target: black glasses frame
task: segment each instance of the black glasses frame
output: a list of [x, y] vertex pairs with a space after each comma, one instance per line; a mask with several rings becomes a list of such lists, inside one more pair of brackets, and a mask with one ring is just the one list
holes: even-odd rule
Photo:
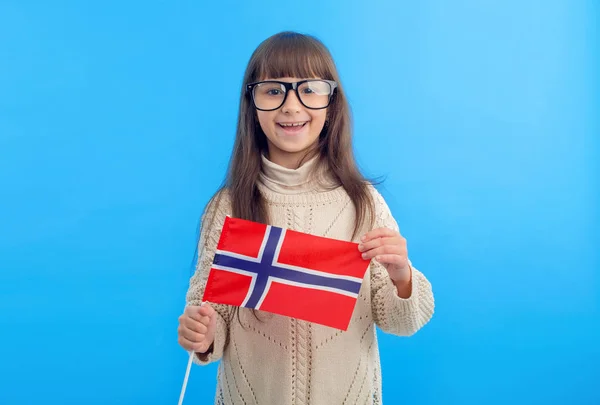
[[[308, 79], [296, 82], [285, 82], [274, 80], [268, 80], [246, 84], [246, 91], [249, 95], [256, 109], [263, 111], [273, 111], [278, 109], [284, 105], [290, 90], [296, 91], [296, 96], [303, 106], [309, 109], [316, 110], [327, 108], [331, 103], [333, 97], [338, 85], [336, 81], [321, 79]], [[329, 96], [328, 103], [323, 107], [316, 108], [307, 106], [302, 100], [298, 93], [298, 87], [303, 84], [309, 82], [314, 82], [316, 81], [328, 83], [331, 88], [331, 92]], [[265, 83], [275, 83], [283, 85], [285, 89], [285, 94], [281, 103], [278, 107], [270, 109], [262, 109], [257, 106], [254, 96], [254, 87], [260, 84], [264, 84]]]

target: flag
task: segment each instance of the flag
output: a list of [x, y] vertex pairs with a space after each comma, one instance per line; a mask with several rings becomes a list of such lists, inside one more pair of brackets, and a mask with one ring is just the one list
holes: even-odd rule
[[227, 216], [224, 223], [203, 296], [204, 301], [256, 309], [320, 324], [343, 330], [347, 330], [369, 261], [362, 258], [356, 243], [317, 236]]

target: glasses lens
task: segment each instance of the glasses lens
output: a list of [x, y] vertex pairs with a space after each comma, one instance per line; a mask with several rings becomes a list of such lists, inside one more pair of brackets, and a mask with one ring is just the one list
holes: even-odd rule
[[302, 84], [298, 87], [298, 93], [303, 103], [310, 108], [324, 108], [329, 104], [330, 96], [332, 92], [332, 88], [328, 82], [319, 80], [312, 81], [309, 81]]
[[253, 97], [257, 108], [267, 110], [276, 109], [280, 107], [283, 101], [285, 94], [285, 87], [279, 83], [268, 82], [264, 82], [255, 86], [253, 90]]

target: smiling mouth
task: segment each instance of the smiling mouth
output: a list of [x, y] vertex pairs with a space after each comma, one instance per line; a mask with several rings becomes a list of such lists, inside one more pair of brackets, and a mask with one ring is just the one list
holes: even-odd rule
[[307, 123], [309, 121], [304, 121], [306, 122], [287, 123], [278, 123], [279, 126], [285, 129], [293, 129], [300, 128], [304, 127]]
[[285, 133], [292, 134], [300, 133], [309, 121], [303, 121], [305, 122], [287, 123], [279, 123], [277, 124]]

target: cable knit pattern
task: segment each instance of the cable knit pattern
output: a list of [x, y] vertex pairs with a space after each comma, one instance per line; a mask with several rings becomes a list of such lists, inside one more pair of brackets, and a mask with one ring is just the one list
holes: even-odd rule
[[[411, 298], [400, 298], [384, 267], [376, 262], [372, 262], [364, 279], [348, 330], [343, 331], [274, 314], [257, 311], [258, 320], [249, 309], [240, 308], [239, 317], [233, 315], [233, 308], [225, 305], [214, 305], [217, 312], [217, 327], [214, 344], [209, 353], [195, 356], [195, 363], [203, 365], [220, 360], [217, 377], [218, 384], [214, 403], [224, 405], [250, 404], [271, 405], [283, 405], [382, 404], [381, 385], [381, 371], [375, 326], [388, 333], [401, 336], [413, 335], [429, 321], [434, 311], [434, 300], [431, 285], [424, 275], [413, 266], [413, 285]], [[314, 159], [295, 170], [287, 169], [274, 164], [263, 157], [261, 178], [258, 187], [268, 205], [270, 224], [316, 235], [350, 241], [354, 225], [355, 215], [350, 199], [342, 188], [324, 188], [319, 181]], [[199, 305], [225, 216], [231, 215], [230, 198], [225, 190], [209, 207], [203, 221], [204, 227], [199, 247], [198, 265], [187, 294], [187, 305]], [[380, 193], [375, 188], [369, 187], [375, 202], [376, 214], [374, 227], [383, 226], [397, 230], [398, 226]], [[356, 239], [369, 229], [364, 228]]]
[[[397, 335], [410, 336], [419, 330], [428, 320], [434, 309], [434, 300], [418, 299], [420, 297], [427, 297], [431, 290], [431, 285], [422, 273], [413, 268], [413, 295], [408, 299], [403, 299], [397, 296], [396, 289], [383, 266], [376, 262], [372, 262], [371, 269], [371, 278], [374, 320], [383, 331]], [[374, 189], [373, 194], [377, 209], [376, 227], [386, 227], [399, 232], [399, 228], [382, 196]]]
[[[201, 305], [204, 292], [204, 288], [207, 282], [209, 271], [220, 235], [220, 230], [224, 224], [225, 216], [230, 215], [230, 202], [228, 192], [220, 192], [208, 206], [202, 220], [203, 225], [198, 248], [199, 256], [195, 272], [190, 281], [190, 285], [186, 297], [187, 305], [192, 305], [196, 306]], [[208, 363], [223, 356], [222, 350], [225, 346], [225, 341], [229, 335], [228, 326], [232, 316], [233, 308], [225, 305], [213, 305], [214, 308], [218, 315], [217, 320], [217, 331], [214, 346], [215, 350], [206, 356], [198, 355], [197, 361], [200, 363]]]

